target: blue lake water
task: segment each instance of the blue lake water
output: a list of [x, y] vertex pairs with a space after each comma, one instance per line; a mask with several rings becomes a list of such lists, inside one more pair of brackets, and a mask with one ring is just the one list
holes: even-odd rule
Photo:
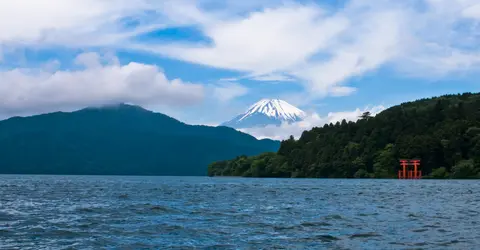
[[191, 177], [125, 177], [87, 176], [0, 176], [0, 249], [480, 249], [480, 181], [388, 180], [259, 179]]

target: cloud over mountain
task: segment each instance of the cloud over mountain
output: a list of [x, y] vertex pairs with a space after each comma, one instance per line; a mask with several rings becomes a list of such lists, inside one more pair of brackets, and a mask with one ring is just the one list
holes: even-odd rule
[[119, 65], [115, 57], [105, 64], [100, 60], [106, 58], [94, 53], [87, 53], [78, 55], [75, 61], [80, 66], [75, 70], [56, 70], [52, 72], [44, 69], [14, 69], [0, 72], [0, 110], [3, 115], [13, 115], [25, 113], [35, 113], [80, 108], [93, 105], [101, 105], [124, 102], [143, 105], [156, 104], [174, 106], [182, 106], [196, 104], [204, 98], [204, 86], [196, 84], [186, 83], [178, 79], [169, 80], [157, 66], [131, 62], [125, 65]]

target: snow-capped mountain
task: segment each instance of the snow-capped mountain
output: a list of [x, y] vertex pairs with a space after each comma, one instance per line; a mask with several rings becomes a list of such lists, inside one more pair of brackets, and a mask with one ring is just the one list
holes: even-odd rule
[[301, 121], [306, 116], [305, 112], [288, 103], [285, 101], [277, 99], [263, 99], [249, 107], [249, 109], [244, 113], [239, 115], [233, 119], [220, 125], [239, 129], [243, 128], [262, 127], [269, 125], [280, 125], [285, 122], [290, 123]]

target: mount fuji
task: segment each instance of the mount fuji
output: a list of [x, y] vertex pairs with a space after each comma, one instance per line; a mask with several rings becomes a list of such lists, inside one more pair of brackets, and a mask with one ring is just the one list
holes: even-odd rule
[[237, 116], [231, 120], [220, 125], [237, 129], [257, 127], [264, 127], [268, 125], [273, 125], [278, 126], [284, 123], [292, 123], [302, 121], [306, 116], [305, 112], [288, 103], [285, 101], [277, 99], [262, 99], [248, 108], [246, 112]]

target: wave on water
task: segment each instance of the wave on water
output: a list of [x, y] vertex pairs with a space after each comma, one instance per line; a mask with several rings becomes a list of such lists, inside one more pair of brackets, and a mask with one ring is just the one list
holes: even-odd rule
[[476, 199], [468, 190], [480, 190], [480, 182], [422, 182], [422, 188], [418, 189], [413, 183], [394, 180], [316, 180], [311, 179], [279, 180], [272, 179], [151, 177], [103, 177], [71, 176], [58, 178], [37, 176], [0, 176], [0, 207], [0, 248], [13, 249], [189, 249], [398, 249], [411, 248], [434, 249], [477, 249], [480, 245], [480, 238], [472, 232], [480, 232], [480, 199]]

